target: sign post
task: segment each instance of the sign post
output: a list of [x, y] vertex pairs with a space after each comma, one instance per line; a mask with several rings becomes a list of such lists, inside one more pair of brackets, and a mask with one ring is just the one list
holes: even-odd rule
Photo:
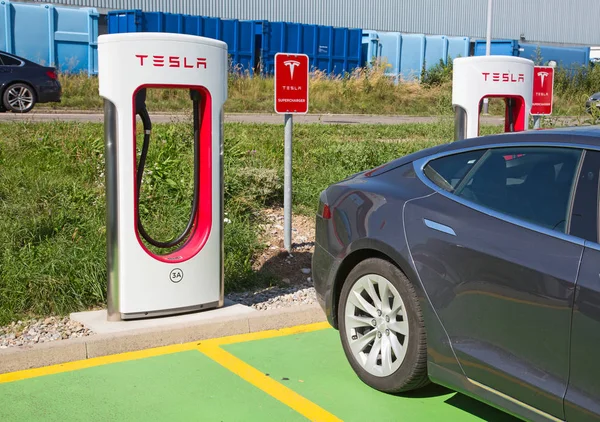
[[540, 129], [540, 116], [548, 115], [552, 115], [554, 77], [554, 68], [550, 66], [534, 66], [533, 89], [533, 97], [531, 110], [531, 114], [534, 118], [534, 129]]
[[308, 100], [309, 60], [307, 55], [299, 54], [277, 53], [275, 57], [275, 75], [274, 79], [275, 85], [274, 107], [277, 114], [284, 114], [284, 248], [291, 253], [292, 199], [292, 145], [293, 123], [293, 114], [306, 114], [308, 110]]

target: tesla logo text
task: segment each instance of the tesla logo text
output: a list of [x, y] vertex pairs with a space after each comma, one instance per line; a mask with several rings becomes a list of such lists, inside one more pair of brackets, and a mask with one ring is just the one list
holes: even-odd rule
[[541, 79], [541, 87], [543, 88], [544, 86], [545, 78], [549, 76], [549, 73], [547, 72], [538, 72], [537, 74]]
[[525, 82], [525, 75], [523, 74], [504, 73], [496, 72], [482, 72], [483, 78], [484, 76], [484, 81], [492, 80], [494, 82], [514, 83], [521, 82]]
[[202, 68], [207, 69], [207, 63], [206, 58], [192, 58], [176, 56], [172, 56], [152, 55], [153, 56], [137, 54], [136, 56], [140, 61], [140, 66], [146, 66], [149, 62], [153, 67], [190, 68], [195, 68], [197, 69]]
[[294, 71], [295, 67], [300, 65], [300, 62], [293, 60], [289, 60], [284, 62], [284, 65], [289, 67], [290, 71], [291, 79], [293, 79], [294, 75]]

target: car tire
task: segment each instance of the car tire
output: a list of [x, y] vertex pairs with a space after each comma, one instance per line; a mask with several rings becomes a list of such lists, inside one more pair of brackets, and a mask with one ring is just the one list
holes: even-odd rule
[[[423, 317], [414, 287], [403, 273], [393, 263], [377, 258], [370, 258], [361, 262], [349, 273], [341, 290], [338, 311], [339, 331], [344, 352], [352, 368], [362, 381], [373, 388], [386, 393], [397, 393], [410, 391], [426, 386], [430, 382], [427, 373], [427, 341]], [[388, 300], [382, 301], [381, 296], [385, 296]]]
[[32, 110], [36, 102], [36, 97], [35, 92], [31, 86], [23, 83], [16, 83], [8, 86], [5, 90], [3, 96], [3, 101], [4, 107], [14, 113], [27, 113]]

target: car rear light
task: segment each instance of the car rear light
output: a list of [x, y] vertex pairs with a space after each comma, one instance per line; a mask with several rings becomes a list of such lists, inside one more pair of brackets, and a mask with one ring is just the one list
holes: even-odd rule
[[327, 220], [331, 218], [331, 210], [329, 206], [330, 205], [325, 204], [323, 208], [322, 214], [322, 218]]
[[54, 80], [56, 80], [57, 79], [57, 75], [55, 71], [48, 71], [47, 70], [46, 75], [49, 77]]

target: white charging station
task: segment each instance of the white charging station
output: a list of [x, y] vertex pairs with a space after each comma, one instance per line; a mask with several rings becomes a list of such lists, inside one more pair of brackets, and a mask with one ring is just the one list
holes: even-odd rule
[[453, 79], [452, 102], [455, 118], [455, 140], [479, 136], [481, 106], [484, 98], [504, 98], [506, 103], [505, 124], [505, 132], [513, 132], [527, 130], [532, 103], [533, 89], [533, 77], [534, 65], [533, 61], [523, 58], [507, 56], [477, 56], [473, 57], [456, 58], [453, 62]]
[[[129, 33], [104, 35], [98, 37], [99, 91], [104, 100], [105, 125], [107, 224], [108, 317], [111, 321], [170, 315], [223, 306], [223, 283], [223, 202], [222, 177], [223, 108], [227, 95], [227, 45], [220, 41], [196, 36], [164, 33]], [[145, 136], [150, 140], [151, 126], [149, 114], [145, 109], [145, 90], [154, 88], [185, 89], [193, 101], [195, 162], [194, 166], [194, 203], [187, 232], [176, 250], [163, 254], [153, 253], [142, 240], [145, 231], [139, 222], [138, 205], [141, 180], [136, 173], [139, 165], [136, 152], [137, 114], [143, 119]]]

